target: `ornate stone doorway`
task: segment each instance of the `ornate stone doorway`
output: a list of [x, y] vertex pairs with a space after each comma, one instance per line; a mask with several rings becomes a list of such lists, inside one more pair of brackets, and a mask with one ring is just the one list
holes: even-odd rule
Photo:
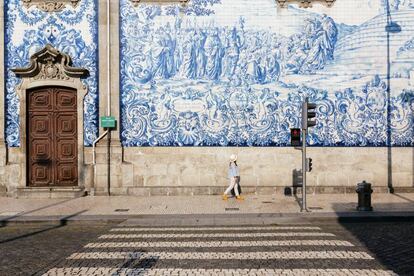
[[29, 67], [12, 69], [16, 75], [22, 78], [22, 82], [16, 89], [20, 102], [20, 148], [14, 151], [10, 151], [11, 158], [18, 161], [20, 165], [19, 189], [38, 187], [84, 187], [89, 168], [84, 164], [84, 133], [83, 128], [84, 100], [87, 90], [79, 78], [86, 77], [88, 73], [87, 69], [71, 67], [72, 62], [70, 57], [54, 48], [50, 45], [46, 45], [44, 49], [31, 56]]
[[77, 157], [77, 111], [76, 90], [59, 87], [42, 87], [27, 91], [28, 106], [27, 117], [27, 170], [28, 168], [27, 180], [28, 186], [33, 187], [66, 186], [77, 186], [78, 178]]

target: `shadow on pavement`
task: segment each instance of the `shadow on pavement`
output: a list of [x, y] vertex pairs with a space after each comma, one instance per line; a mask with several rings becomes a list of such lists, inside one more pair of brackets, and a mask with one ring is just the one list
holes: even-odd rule
[[[361, 217], [340, 217], [340, 213], [344, 210], [344, 205], [352, 205], [356, 211], [357, 199], [354, 203], [335, 203], [333, 208], [339, 216], [338, 223], [364, 246], [371, 254], [379, 262], [389, 270], [393, 271], [399, 275], [413, 275], [414, 271], [414, 241], [413, 237], [414, 229], [414, 219], [413, 215], [404, 217], [403, 215], [390, 216], [372, 216], [373, 212], [368, 211], [356, 213]], [[410, 206], [412, 211], [413, 202], [407, 198], [408, 203], [380, 204], [373, 203], [374, 213], [376, 209], [384, 210], [390, 208], [389, 210], [402, 210], [406, 209]], [[404, 198], [403, 196], [395, 195]]]
[[[78, 212], [68, 216], [66, 216], [60, 219], [58, 225], [54, 225], [41, 230], [39, 230], [29, 233], [3, 240], [0, 239], [0, 244], [2, 244], [29, 237], [42, 233], [52, 230], [60, 228], [68, 224], [67, 223], [67, 222], [69, 219], [79, 215], [87, 211], [88, 210], [84, 210], [79, 212]], [[4, 224], [3, 227], [5, 226]]]
[[402, 194], [395, 194], [395, 193], [391, 195], [398, 197], [407, 201], [408, 202], [414, 203], [414, 201], [406, 197], [401, 195]]
[[[36, 212], [42, 210], [62, 204], [76, 199], [77, 198], [72, 198], [70, 199], [69, 199], [61, 201], [51, 204], [45, 206], [32, 210], [20, 213], [19, 214], [4, 218], [5, 219], [0, 220], [0, 227], [4, 227], [5, 226], [12, 220], [19, 217]], [[73, 216], [74, 215], [69, 215], [68, 218]], [[86, 211], [84, 211], [79, 212], [82, 213]]]
[[303, 184], [302, 171], [299, 169], [295, 169], [293, 170], [292, 171], [292, 186], [290, 187], [285, 187], [285, 196], [292, 196], [296, 199], [295, 200], [298, 205], [300, 211], [302, 208], [302, 188]]

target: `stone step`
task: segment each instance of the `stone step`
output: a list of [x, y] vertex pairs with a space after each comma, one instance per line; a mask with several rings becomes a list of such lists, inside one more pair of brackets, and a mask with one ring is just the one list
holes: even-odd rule
[[85, 196], [85, 192], [84, 188], [78, 187], [18, 187], [15, 195], [19, 198], [75, 198]]

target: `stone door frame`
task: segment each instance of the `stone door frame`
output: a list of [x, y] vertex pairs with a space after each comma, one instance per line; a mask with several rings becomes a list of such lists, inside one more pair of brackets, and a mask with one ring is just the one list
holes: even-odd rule
[[87, 93], [87, 88], [82, 82], [80, 78], [88, 75], [87, 69], [72, 67], [72, 62], [69, 56], [60, 52], [50, 45], [46, 45], [43, 49], [33, 55], [30, 59], [30, 65], [26, 68], [16, 68], [11, 70], [19, 77], [22, 78], [21, 84], [16, 87], [16, 92], [18, 96], [20, 104], [19, 121], [20, 119], [20, 146], [17, 151], [11, 151], [10, 155], [17, 154], [16, 158], [11, 158], [18, 161], [20, 168], [20, 175], [18, 187], [28, 187], [27, 168], [27, 124], [28, 115], [27, 112], [27, 90], [43, 87], [57, 86], [75, 89], [77, 94], [78, 154], [78, 187], [85, 187], [85, 183], [86, 167], [84, 161], [84, 122], [83, 118], [84, 112], [84, 98]]

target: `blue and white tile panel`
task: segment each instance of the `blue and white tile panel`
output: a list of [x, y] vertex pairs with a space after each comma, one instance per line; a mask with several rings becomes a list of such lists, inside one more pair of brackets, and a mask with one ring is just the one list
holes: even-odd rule
[[[129, 0], [120, 0], [120, 25], [121, 57], [120, 61], [121, 97], [121, 139], [124, 146], [285, 146], [289, 144], [289, 129], [300, 125], [300, 104], [305, 95], [318, 104], [318, 124], [310, 131], [309, 144], [317, 146], [414, 146], [414, 4], [410, 1], [396, 1], [392, 6], [392, 18], [401, 28], [401, 32], [390, 34], [390, 73], [388, 82], [386, 20], [384, 0], [341, 0], [330, 9], [317, 5], [310, 9], [300, 9], [293, 5], [285, 10], [277, 9], [275, 1], [257, 0], [251, 6], [251, 0], [191, 0], [187, 9], [176, 5], [163, 6], [141, 5], [134, 7]], [[342, 11], [351, 8], [359, 10], [351, 15]]]
[[63, 11], [55, 13], [49, 13], [41, 11], [34, 6], [28, 9], [24, 7], [21, 0], [5, 0], [5, 43], [6, 89], [5, 93], [6, 101], [6, 134], [8, 146], [15, 147], [20, 147], [19, 117], [20, 102], [15, 90], [20, 81], [10, 69], [20, 67], [26, 67], [29, 63], [30, 56], [40, 50], [49, 43], [59, 50], [71, 56], [75, 67], [82, 67], [89, 70], [90, 76], [83, 80], [88, 90], [84, 103], [84, 145], [91, 145], [98, 133], [98, 70], [99, 66], [98, 57], [98, 7], [97, 0], [81, 0], [77, 7], [67, 6]]

